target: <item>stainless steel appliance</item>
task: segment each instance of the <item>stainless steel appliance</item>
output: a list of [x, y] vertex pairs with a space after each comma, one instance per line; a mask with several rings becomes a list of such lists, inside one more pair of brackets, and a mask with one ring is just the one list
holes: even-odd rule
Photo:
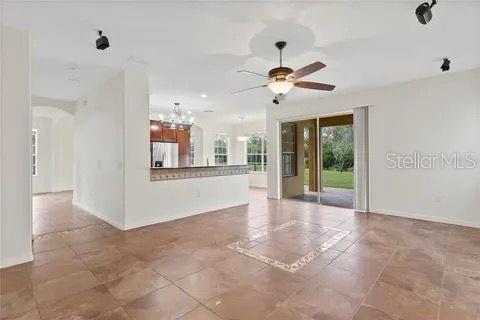
[[178, 143], [151, 142], [151, 167], [159, 167], [174, 168], [178, 167], [178, 157], [179, 159], [178, 150]]

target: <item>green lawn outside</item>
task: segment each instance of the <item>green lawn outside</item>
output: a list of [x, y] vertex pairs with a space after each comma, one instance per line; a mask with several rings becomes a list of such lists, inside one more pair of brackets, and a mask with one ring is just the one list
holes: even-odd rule
[[[327, 170], [323, 169], [323, 187], [331, 187], [344, 188], [353, 189], [353, 171], [348, 171], [342, 172], [331, 170]], [[304, 180], [306, 185], [308, 185], [309, 172], [308, 169], [305, 169], [304, 174]]]

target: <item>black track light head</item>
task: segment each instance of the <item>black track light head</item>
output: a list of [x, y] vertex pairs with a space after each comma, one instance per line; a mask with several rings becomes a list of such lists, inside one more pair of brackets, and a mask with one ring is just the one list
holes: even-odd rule
[[96, 41], [96, 48], [99, 50], [103, 50], [107, 49], [110, 45], [109, 46], [109, 41], [107, 37], [103, 35], [101, 30], [99, 30], [98, 33], [99, 37]]
[[419, 5], [416, 9], [415, 13], [418, 20], [421, 24], [425, 24], [429, 23], [432, 18], [432, 13], [431, 9], [437, 2], [437, 0], [432, 0], [432, 2], [430, 5], [427, 1]]
[[450, 65], [451, 61], [447, 58], [445, 58], [444, 57], [443, 62], [440, 68], [442, 71], [443, 72], [449, 71], [450, 69]]

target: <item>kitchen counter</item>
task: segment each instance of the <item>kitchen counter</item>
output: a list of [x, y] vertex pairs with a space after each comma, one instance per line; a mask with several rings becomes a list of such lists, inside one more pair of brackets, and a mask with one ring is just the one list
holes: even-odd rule
[[213, 177], [235, 175], [246, 175], [249, 173], [249, 169], [247, 165], [228, 165], [226, 166], [203, 166], [187, 167], [165, 168], [161, 167], [157, 168], [152, 167], [150, 171], [150, 180], [153, 181], [176, 180], [185, 179], [200, 178]]
[[[247, 165], [232, 165], [230, 166], [190, 167], [174, 168], [150, 168], [147, 172], [148, 181], [145, 188], [135, 193], [126, 203], [135, 209], [125, 223], [125, 229], [130, 229], [208, 212], [236, 206], [249, 204], [249, 170]], [[131, 177], [143, 181], [144, 175]]]

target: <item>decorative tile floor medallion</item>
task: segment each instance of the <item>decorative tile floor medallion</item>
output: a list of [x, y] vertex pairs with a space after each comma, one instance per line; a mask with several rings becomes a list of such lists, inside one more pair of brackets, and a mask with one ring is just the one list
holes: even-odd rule
[[[321, 254], [333, 246], [338, 242], [350, 234], [351, 232], [347, 230], [343, 230], [339, 229], [297, 220], [291, 220], [287, 222], [259, 233], [252, 236], [228, 245], [227, 247], [240, 253], [270, 265], [292, 273], [296, 272], [308, 264]], [[331, 231], [337, 232], [326, 241], [316, 248], [307, 253], [294, 262], [289, 264], [261, 254], [255, 251], [255, 246], [248, 249], [244, 247], [245, 244], [263, 237], [271, 235], [276, 232], [297, 224], [301, 224], [313, 226]]]

